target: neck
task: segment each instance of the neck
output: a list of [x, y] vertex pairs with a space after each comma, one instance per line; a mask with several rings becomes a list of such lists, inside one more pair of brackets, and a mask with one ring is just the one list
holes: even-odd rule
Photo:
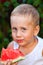
[[28, 44], [24, 46], [19, 47], [20, 51], [22, 51], [25, 55], [31, 52], [32, 52], [32, 51], [35, 47], [37, 44], [37, 39], [35, 38], [32, 43]]

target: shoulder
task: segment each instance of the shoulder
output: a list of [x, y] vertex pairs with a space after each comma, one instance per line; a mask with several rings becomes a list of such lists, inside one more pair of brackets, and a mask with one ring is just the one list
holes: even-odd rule
[[41, 42], [43, 43], [43, 38], [42, 38], [38, 36], [37, 35], [37, 39]]
[[42, 38], [38, 36], [37, 35], [38, 42], [41, 48], [42, 47], [43, 49], [43, 38]]

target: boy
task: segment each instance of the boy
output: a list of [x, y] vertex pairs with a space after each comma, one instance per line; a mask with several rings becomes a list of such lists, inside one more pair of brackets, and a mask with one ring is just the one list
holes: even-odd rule
[[12, 11], [10, 19], [11, 20], [11, 24], [12, 36], [13, 40], [8, 46], [8, 47], [16, 49], [18, 49], [24, 53], [25, 57], [25, 59], [17, 63], [19, 64], [16, 65], [33, 65], [35, 61], [41, 58], [42, 57], [43, 43], [43, 39], [42, 39], [37, 36], [39, 32], [40, 29], [39, 24], [39, 14], [35, 8], [31, 5], [27, 4], [22, 4], [18, 6]]

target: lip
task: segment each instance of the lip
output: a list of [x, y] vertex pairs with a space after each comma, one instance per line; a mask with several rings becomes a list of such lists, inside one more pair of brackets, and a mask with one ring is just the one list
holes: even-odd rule
[[16, 42], [21, 43], [24, 41], [22, 40], [16, 40]]

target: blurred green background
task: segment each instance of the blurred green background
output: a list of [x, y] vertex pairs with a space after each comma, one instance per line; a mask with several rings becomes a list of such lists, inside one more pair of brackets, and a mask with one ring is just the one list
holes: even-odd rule
[[3, 46], [4, 47], [6, 48], [9, 42], [12, 40], [11, 33], [10, 20], [10, 16], [11, 12], [14, 8], [20, 4], [25, 3], [27, 3], [33, 5], [38, 11], [40, 15], [40, 29], [39, 36], [43, 38], [43, 0], [0, 0], [0, 52]]

